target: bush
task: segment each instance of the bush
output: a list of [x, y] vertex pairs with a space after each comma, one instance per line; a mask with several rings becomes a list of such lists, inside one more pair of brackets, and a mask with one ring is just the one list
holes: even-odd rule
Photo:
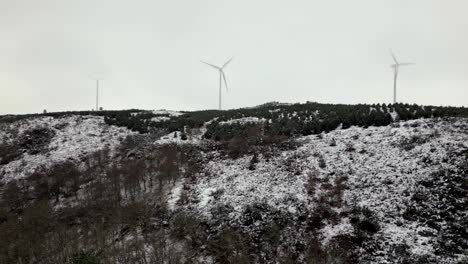
[[363, 242], [381, 229], [377, 218], [373, 212], [367, 208], [356, 207], [351, 211], [351, 215], [350, 222], [354, 229], [354, 235], [358, 244]]
[[55, 132], [48, 128], [44, 128], [40, 127], [36, 128], [30, 129], [22, 133], [19, 138], [17, 143], [20, 149], [22, 149], [28, 153], [28, 154], [33, 155], [37, 154], [46, 150], [53, 137], [55, 136]]
[[230, 140], [229, 141], [227, 145], [228, 156], [234, 159], [238, 158], [246, 154], [250, 151], [251, 145], [248, 145], [248, 143], [245, 137], [240, 136], [236, 136]]
[[318, 157], [318, 159], [319, 167], [323, 169], [326, 168], [326, 162], [324, 157], [321, 153]]
[[251, 160], [250, 161], [248, 169], [251, 170], [255, 170], [256, 166], [256, 165], [259, 161], [257, 152], [256, 154], [255, 152], [254, 155], [253, 155]]
[[15, 160], [20, 156], [22, 155], [22, 154], [18, 147], [14, 144], [0, 144], [0, 165], [5, 165]]
[[354, 145], [351, 143], [347, 143], [345, 149], [345, 151], [350, 152], [354, 152], [355, 150]]
[[320, 180], [318, 177], [318, 171], [315, 170], [310, 172], [307, 175], [307, 179], [306, 188], [307, 192], [309, 195], [313, 195], [315, 192], [316, 188], [320, 181]]
[[407, 151], [411, 150], [415, 147], [419, 145], [421, 145], [427, 142], [429, 139], [428, 137], [420, 135], [413, 135], [408, 138], [405, 137], [400, 140], [399, 145], [401, 148]]

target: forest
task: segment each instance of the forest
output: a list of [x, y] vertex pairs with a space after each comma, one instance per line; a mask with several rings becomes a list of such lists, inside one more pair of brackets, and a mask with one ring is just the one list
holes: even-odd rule
[[211, 121], [206, 134], [206, 138], [218, 140], [222, 138], [232, 138], [240, 128], [247, 126], [235, 124], [219, 126], [220, 122], [247, 117], [253, 117], [268, 120], [265, 129], [266, 134], [278, 136], [291, 136], [317, 134], [330, 131], [340, 126], [345, 129], [351, 126], [367, 127], [372, 126], [382, 126], [390, 124], [394, 119], [403, 121], [413, 119], [437, 117], [468, 117], [468, 108], [462, 107], [425, 106], [413, 104], [360, 104], [356, 105], [334, 104], [324, 104], [312, 102], [289, 104], [283, 104], [272, 102], [255, 107], [226, 110], [209, 110], [184, 112], [179, 116], [175, 116], [162, 121], [153, 121], [152, 118], [165, 115], [148, 111], [135, 109], [116, 111], [79, 111], [47, 113], [28, 115], [14, 115], [0, 116], [0, 123], [12, 122], [31, 117], [47, 116], [56, 117], [67, 115], [93, 115], [104, 116], [106, 123], [110, 125], [122, 126], [141, 133], [146, 133], [156, 130], [162, 130], [170, 132], [178, 131], [182, 133], [188, 128], [200, 128], [207, 122]]

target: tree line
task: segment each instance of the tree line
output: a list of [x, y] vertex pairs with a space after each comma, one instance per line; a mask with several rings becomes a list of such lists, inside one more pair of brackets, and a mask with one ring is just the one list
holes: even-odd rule
[[[179, 116], [172, 117], [167, 120], [153, 122], [152, 118], [166, 115], [136, 109], [117, 111], [89, 111], [67, 112], [47, 113], [30, 115], [0, 116], [0, 123], [12, 122], [26, 118], [40, 116], [60, 117], [71, 114], [78, 115], [93, 115], [104, 116], [106, 123], [110, 125], [122, 126], [141, 133], [148, 133], [155, 130], [172, 132], [177, 131], [183, 132], [187, 128], [199, 128], [209, 121], [214, 124], [224, 121], [246, 117], [254, 117], [269, 120], [266, 130], [273, 135], [283, 135], [287, 136], [316, 134], [330, 131], [341, 125], [343, 129], [352, 126], [359, 126], [363, 127], [389, 125], [393, 120], [393, 116], [400, 120], [436, 117], [468, 117], [468, 108], [460, 107], [422, 106], [414, 104], [359, 104], [355, 105], [337, 104], [323, 104], [311, 102], [287, 105], [283, 104], [265, 104], [257, 107], [226, 110], [209, 110], [186, 112]], [[223, 133], [228, 133], [229, 127], [235, 130], [235, 126], [224, 126]], [[212, 125], [211, 130], [220, 130], [220, 126]], [[207, 134], [216, 133], [212, 131]]]

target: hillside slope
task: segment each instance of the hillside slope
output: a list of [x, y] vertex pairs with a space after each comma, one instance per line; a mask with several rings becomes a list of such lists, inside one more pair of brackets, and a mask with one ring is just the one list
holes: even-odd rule
[[[399, 121], [402, 109], [351, 121], [356, 117], [384, 109], [359, 106], [356, 113], [346, 114], [347, 105], [340, 110], [321, 106], [322, 112], [311, 111], [308, 105], [270, 105], [229, 113], [182, 113], [170, 111], [134, 111], [102, 113], [98, 116], [82, 113], [0, 118], [0, 235], [0, 263], [316, 263], [466, 263], [468, 256], [468, 119], [460, 117], [420, 118], [413, 112], [415, 120]], [[438, 109], [429, 112], [451, 117], [451, 112]], [[144, 131], [131, 131], [132, 127], [145, 127]], [[465, 109], [459, 109], [452, 115], [461, 116]], [[351, 118], [347, 124], [334, 122], [343, 121], [345, 116]]]
[[180, 210], [190, 210], [200, 215], [210, 222], [219, 222], [221, 216], [223, 223], [243, 229], [248, 233], [261, 233], [265, 226], [275, 225], [282, 226], [281, 221], [288, 222], [278, 235], [286, 250], [294, 247], [291, 243], [303, 243], [309, 239], [317, 239], [327, 252], [336, 247], [343, 247], [341, 254], [346, 252], [345, 240], [363, 239], [359, 246], [361, 251], [356, 258], [361, 262], [393, 263], [406, 257], [437, 263], [456, 263], [457, 259], [467, 253], [467, 196], [466, 187], [468, 163], [468, 124], [465, 120], [453, 121], [414, 120], [390, 126], [336, 130], [324, 135], [300, 137], [296, 140], [300, 146], [292, 150], [281, 151], [270, 157], [259, 154], [252, 167], [252, 154], [232, 161], [212, 152], [204, 167], [204, 175], [187, 184], [178, 195], [187, 197], [185, 202], [180, 202]]

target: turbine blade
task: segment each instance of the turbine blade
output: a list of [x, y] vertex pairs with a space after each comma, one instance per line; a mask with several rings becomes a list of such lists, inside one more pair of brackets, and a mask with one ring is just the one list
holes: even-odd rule
[[222, 68], [224, 68], [232, 61], [233, 57], [231, 57], [227, 62], [223, 64]]
[[210, 66], [216, 69], [220, 70], [221, 68], [212, 64], [202, 61], [199, 61]]
[[222, 76], [225, 84], [226, 91], [228, 91], [228, 86], [226, 78], [224, 71], [220, 71], [222, 72]]
[[404, 66], [413, 65], [416, 63], [400, 63], [399, 66]]
[[399, 64], [396, 58], [396, 57], [391, 49], [390, 48], [390, 53], [396, 65], [397, 64], [398, 65]]

